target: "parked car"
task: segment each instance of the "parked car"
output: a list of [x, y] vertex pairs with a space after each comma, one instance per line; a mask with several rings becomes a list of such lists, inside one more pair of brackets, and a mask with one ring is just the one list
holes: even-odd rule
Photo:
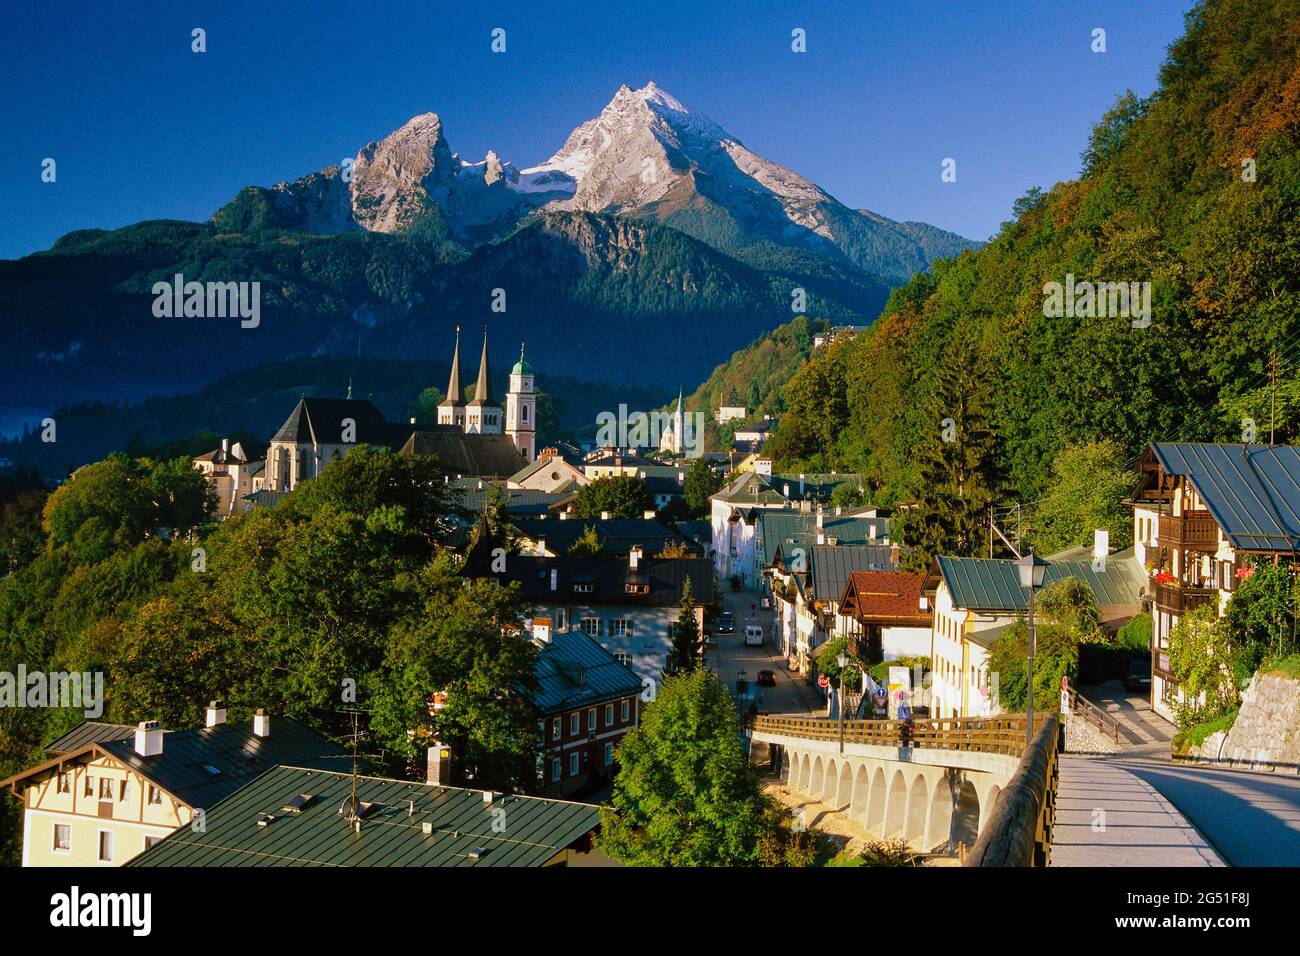
[[773, 671], [769, 670], [759, 670], [757, 677], [757, 684], [760, 686], [775, 686], [775, 675]]
[[760, 625], [750, 624], [745, 626], [745, 644], [749, 646], [762, 646], [764, 639], [763, 631]]
[[735, 632], [735, 624], [734, 615], [730, 612], [724, 612], [719, 615], [717, 622], [717, 632], [720, 634], [730, 634]]
[[1132, 692], [1150, 691], [1152, 682], [1151, 661], [1148, 657], [1130, 660], [1128, 667], [1125, 683], [1126, 689]]

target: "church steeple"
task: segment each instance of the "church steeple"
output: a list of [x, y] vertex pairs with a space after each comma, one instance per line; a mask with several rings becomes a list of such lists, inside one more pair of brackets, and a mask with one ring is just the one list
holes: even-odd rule
[[482, 405], [492, 405], [491, 390], [489, 375], [487, 340], [487, 330], [485, 326], [480, 364], [474, 399], [471, 404]]
[[455, 347], [446, 397], [440, 405], [445, 406], [453, 406], [460, 405], [462, 401], [461, 394], [459, 363], [459, 350], [460, 328], [457, 324], [456, 329]]

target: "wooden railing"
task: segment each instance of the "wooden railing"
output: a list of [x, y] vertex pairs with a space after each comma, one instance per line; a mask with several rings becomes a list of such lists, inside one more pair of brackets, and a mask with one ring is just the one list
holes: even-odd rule
[[1023, 755], [1016, 772], [1001, 791], [972, 849], [962, 860], [963, 866], [1008, 867], [1045, 867], [1049, 865], [1059, 774], [1058, 756], [1060, 725], [1056, 715], [1052, 715], [1037, 729], [1033, 743]]
[[1070, 712], [1079, 716], [1095, 727], [1106, 736], [1112, 739], [1118, 744], [1121, 740], [1121, 726], [1118, 721], [1105, 711], [1077, 693], [1071, 686], [1068, 693]]
[[1157, 535], [1158, 545], [1179, 549], [1188, 548], [1199, 551], [1208, 552], [1216, 552], [1218, 545], [1218, 527], [1214, 519], [1208, 511], [1190, 511], [1181, 516], [1160, 514]]
[[1155, 603], [1162, 609], [1178, 614], [1183, 614], [1208, 603], [1217, 602], [1219, 593], [1216, 588], [1201, 588], [1158, 583], [1155, 588]]
[[[1007, 715], [979, 718], [938, 718], [912, 721], [890, 720], [844, 720], [843, 739], [845, 744], [994, 753], [1018, 756], [1025, 750], [1025, 714]], [[751, 727], [754, 733], [838, 743], [841, 734], [840, 721], [822, 718], [766, 716], [756, 717]], [[1037, 726], [1056, 719], [1055, 713], [1041, 713], [1034, 718]]]

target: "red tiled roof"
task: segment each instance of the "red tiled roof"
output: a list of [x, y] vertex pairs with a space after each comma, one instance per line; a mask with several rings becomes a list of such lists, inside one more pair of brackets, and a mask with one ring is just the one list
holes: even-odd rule
[[929, 621], [932, 611], [921, 611], [920, 604], [927, 576], [922, 572], [912, 573], [876, 571], [853, 571], [846, 583], [840, 604], [840, 613], [864, 620], [876, 619], [885, 620], [907, 619]]

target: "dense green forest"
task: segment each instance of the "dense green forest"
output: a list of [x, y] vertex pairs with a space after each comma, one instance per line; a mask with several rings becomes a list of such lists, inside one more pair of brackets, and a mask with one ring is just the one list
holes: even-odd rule
[[[1277, 352], [1282, 381], [1278, 423], [1283, 439], [1296, 436], [1296, 363], [1300, 358], [1300, 235], [1296, 215], [1300, 197], [1300, 5], [1294, 0], [1215, 0], [1190, 11], [1185, 35], [1170, 46], [1155, 95], [1143, 100], [1128, 92], [1095, 124], [1078, 179], [1030, 191], [1015, 204], [1014, 215], [986, 247], [937, 264], [892, 294], [883, 316], [868, 333], [813, 357], [785, 387], [786, 412], [771, 446], [780, 467], [863, 472], [884, 503], [916, 498], [941, 477], [959, 499], [991, 495], [1002, 504], [1037, 501], [1054, 486], [1053, 467], [1064, 451], [1110, 439], [1126, 461], [1150, 440], [1241, 440], [1251, 422], [1266, 441], [1270, 423], [1269, 356]], [[1085, 306], [1049, 318], [1047, 283], [1069, 283], [1150, 282], [1150, 317], [1087, 315]], [[974, 413], [975, 446], [945, 453], [944, 440], [962, 445], [968, 436], [945, 432], [945, 425]]]

